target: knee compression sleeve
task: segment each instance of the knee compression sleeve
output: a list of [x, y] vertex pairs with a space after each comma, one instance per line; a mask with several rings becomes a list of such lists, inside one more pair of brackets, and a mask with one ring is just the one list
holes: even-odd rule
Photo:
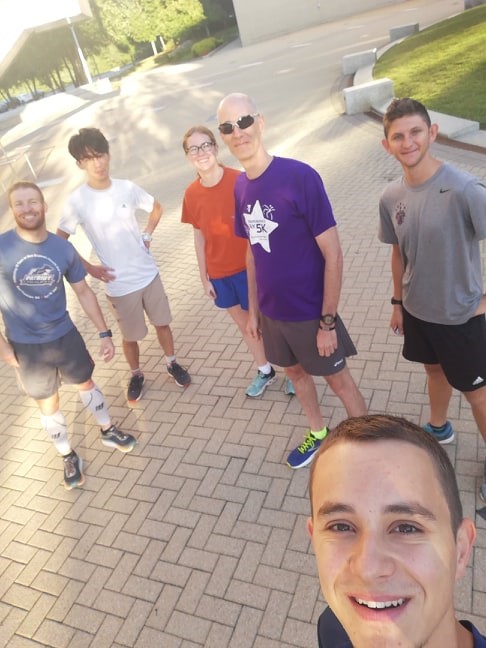
[[111, 423], [111, 421], [105, 401], [104, 396], [96, 385], [90, 390], [79, 392], [80, 397], [83, 404], [94, 416], [98, 424], [105, 430]]
[[63, 413], [59, 410], [50, 416], [41, 415], [41, 424], [48, 434], [54, 445], [60, 454], [65, 455], [69, 454], [71, 451], [71, 446], [68, 439], [66, 422]]

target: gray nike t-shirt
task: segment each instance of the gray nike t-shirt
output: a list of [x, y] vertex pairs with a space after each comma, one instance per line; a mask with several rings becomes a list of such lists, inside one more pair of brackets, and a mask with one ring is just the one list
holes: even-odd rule
[[444, 163], [430, 179], [418, 186], [408, 186], [403, 178], [394, 181], [384, 189], [379, 205], [380, 219], [378, 238], [385, 243], [399, 245], [404, 267], [402, 299], [406, 310], [416, 317], [425, 321], [443, 324], [462, 324], [472, 317], [483, 294], [481, 254], [479, 240], [486, 238], [486, 184], [466, 172]]

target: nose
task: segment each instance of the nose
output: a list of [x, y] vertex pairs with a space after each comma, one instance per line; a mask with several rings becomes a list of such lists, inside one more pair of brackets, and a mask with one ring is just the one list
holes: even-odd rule
[[233, 129], [232, 136], [235, 137], [241, 137], [244, 129], [240, 129], [236, 124]]
[[375, 533], [366, 532], [361, 534], [355, 543], [351, 552], [349, 559], [350, 569], [364, 582], [372, 581], [380, 578], [389, 577], [394, 571], [395, 567], [395, 563], [387, 545], [386, 541], [382, 539]]
[[414, 140], [413, 136], [409, 135], [405, 135], [403, 141], [403, 146], [406, 148], [408, 148], [414, 144]]

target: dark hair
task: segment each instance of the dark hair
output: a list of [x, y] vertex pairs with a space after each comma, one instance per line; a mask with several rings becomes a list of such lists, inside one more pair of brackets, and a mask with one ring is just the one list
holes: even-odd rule
[[402, 117], [416, 114], [422, 117], [430, 129], [431, 124], [431, 120], [428, 112], [425, 106], [420, 102], [411, 98], [394, 98], [387, 108], [383, 118], [384, 133], [386, 138], [387, 137], [389, 129], [393, 121]]
[[210, 139], [211, 143], [215, 146], [217, 146], [217, 142], [215, 137], [212, 131], [208, 128], [204, 126], [193, 126], [185, 133], [183, 137], [182, 144], [183, 149], [187, 154], [187, 141], [193, 134], [198, 133], [205, 135]]
[[381, 441], [398, 441], [411, 444], [421, 449], [427, 453], [433, 465], [449, 509], [452, 529], [455, 537], [463, 518], [463, 512], [454, 469], [446, 452], [433, 437], [417, 425], [405, 419], [387, 415], [369, 415], [365, 416], [346, 419], [330, 432], [322, 443], [314, 459], [309, 478], [309, 492], [311, 503], [311, 511], [313, 515], [312, 500], [312, 488], [313, 480], [320, 456], [326, 452], [333, 446], [341, 442], [362, 443], [371, 443]]
[[105, 154], [109, 154], [109, 143], [101, 131], [96, 128], [81, 128], [78, 133], [70, 138], [68, 145], [69, 152], [78, 162], [84, 159], [96, 157]]
[[20, 189], [34, 189], [38, 193], [41, 198], [42, 202], [45, 203], [45, 199], [43, 193], [39, 187], [35, 183], [27, 181], [18, 181], [9, 188], [7, 192], [8, 202], [10, 206], [12, 206], [11, 201], [11, 197], [13, 192]]

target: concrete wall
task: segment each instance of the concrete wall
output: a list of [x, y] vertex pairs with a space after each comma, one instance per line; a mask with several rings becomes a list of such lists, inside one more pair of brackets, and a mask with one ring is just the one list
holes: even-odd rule
[[405, 0], [233, 0], [234, 7], [239, 29], [242, 44], [247, 45], [287, 33], [295, 31], [373, 9], [392, 4], [397, 4]]

